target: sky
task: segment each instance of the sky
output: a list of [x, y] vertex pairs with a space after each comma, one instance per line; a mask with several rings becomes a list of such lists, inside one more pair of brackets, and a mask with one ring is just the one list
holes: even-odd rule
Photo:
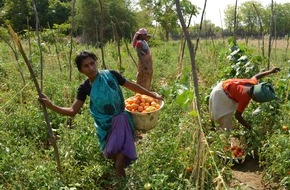
[[[207, 2], [204, 19], [209, 20], [217, 26], [223, 27], [221, 26], [224, 25], [224, 11], [228, 4], [229, 5], [235, 5], [236, 0], [207, 0]], [[196, 23], [200, 23], [201, 16], [205, 1], [206, 0], [190, 0], [192, 3], [200, 8], [201, 8], [200, 12], [201, 13], [192, 19], [192, 24]], [[271, 4], [271, 0], [255, 0], [259, 2], [264, 6], [266, 6]], [[290, 3], [290, 0], [274, 0], [274, 3]], [[238, 5], [242, 4], [244, 2], [250, 1], [248, 0], [238, 0]]]

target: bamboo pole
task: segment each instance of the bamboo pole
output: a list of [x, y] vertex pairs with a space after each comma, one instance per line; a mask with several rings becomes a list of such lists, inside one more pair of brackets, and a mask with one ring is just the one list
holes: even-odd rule
[[[126, 48], [127, 52], [133, 61], [136, 67], [138, 67], [138, 65], [136, 61], [132, 55], [129, 49], [129, 47], [127, 42], [124, 38], [124, 41]], [[115, 23], [118, 27], [121, 32], [122, 36], [124, 37], [124, 33], [121, 27], [120, 27], [118, 19], [114, 16], [114, 18], [116, 22]]]
[[[41, 95], [41, 90], [39, 86], [38, 82], [35, 75], [30, 63], [25, 53], [21, 43], [19, 39], [17, 34], [14, 32], [13, 28], [9, 25], [8, 24], [8, 29], [11, 36], [14, 42], [18, 48], [27, 66], [39, 96]], [[54, 136], [50, 122], [48, 115], [47, 108], [46, 110], [45, 104], [42, 103], [42, 109], [44, 114], [45, 120], [47, 126], [49, 138], [49, 140], [52, 145], [53, 146], [57, 164], [57, 168], [60, 173], [62, 172], [60, 161], [59, 153], [57, 145], [55, 136]]]
[[289, 46], [289, 39], [290, 35], [288, 33], [287, 37], [286, 42], [287, 40], [285, 51], [286, 55], [287, 54]]
[[114, 44], [116, 45], [117, 57], [117, 66], [120, 73], [122, 70], [122, 59], [121, 55], [120, 42], [120, 38], [118, 34], [117, 28], [114, 22], [112, 20], [111, 22], [113, 34]]
[[272, 39], [273, 27], [273, 18], [274, 14], [273, 9], [273, 0], [271, 0], [271, 16], [269, 33], [269, 37], [268, 50], [268, 62], [267, 67], [268, 71], [270, 67], [271, 51], [271, 43]]
[[72, 54], [73, 42], [73, 33], [74, 23], [75, 7], [76, 0], [73, 0], [72, 17], [71, 25], [70, 38], [70, 46], [69, 61], [70, 69], [69, 78], [71, 82], [72, 78], [72, 62], [71, 64], [72, 60], [71, 62], [72, 58]]
[[37, 10], [36, 5], [34, 0], [31, 2], [33, 3], [33, 7], [35, 15], [36, 21], [36, 28], [37, 40], [39, 49], [40, 57], [40, 80], [41, 78], [40, 88], [42, 91], [43, 87], [43, 61], [42, 50], [40, 40], [39, 25], [39, 19]]
[[101, 14], [100, 25], [100, 34], [101, 48], [102, 64], [102, 68], [105, 69], [107, 68], [105, 62], [104, 50], [103, 35], [104, 32], [103, 29], [104, 31], [103, 27], [104, 17], [103, 2], [102, 0], [99, 0]]
[[252, 4], [254, 8], [258, 18], [260, 28], [260, 32], [262, 39], [262, 48], [261, 46], [262, 54], [263, 59], [265, 56], [265, 52], [264, 48], [265, 50], [264, 43], [264, 35], [262, 21], [259, 13], [257, 9], [255, 4], [254, 3]]
[[219, 8], [219, 13], [221, 24], [222, 34], [223, 44], [225, 45], [224, 33], [223, 20], [222, 22], [221, 12]]
[[30, 32], [29, 18], [27, 16], [27, 28], [28, 38], [29, 52], [29, 60], [31, 61], [32, 54], [31, 47]]
[[[53, 42], [52, 42], [55, 48], [55, 50], [57, 57], [58, 65], [61, 73], [62, 71], [62, 66], [61, 65], [59, 53], [57, 44], [57, 40], [53, 40]], [[52, 35], [53, 39], [57, 39], [56, 38], [55, 34], [54, 29], [51, 29], [49, 23], [48, 24], [48, 28], [52, 31]]]
[[[178, 63], [177, 76], [178, 80], [180, 76], [181, 76], [183, 68], [183, 63], [184, 53], [186, 42], [186, 40], [182, 41], [184, 40], [181, 40], [180, 48], [178, 56]], [[195, 6], [193, 6], [192, 9], [189, 19], [187, 27], [188, 28], [190, 27], [191, 19], [192, 21], [193, 14], [195, 10]]]
[[196, 40], [196, 45], [194, 51], [195, 53], [197, 51], [199, 43], [200, 37], [202, 30], [203, 19], [204, 21], [203, 17], [204, 18], [207, 2], [207, 0], [205, 0], [205, 1], [202, 14], [200, 24], [198, 35], [198, 36]]
[[237, 35], [237, 8], [238, 0], [236, 0], [235, 6], [234, 17], [234, 42], [236, 45]]
[[[186, 38], [189, 51], [190, 55], [192, 71], [194, 86], [194, 105], [198, 115], [200, 115], [200, 105], [199, 98], [198, 83], [197, 70], [195, 60], [195, 50], [190, 37], [188, 30], [184, 21], [180, 6], [180, 4], [179, 0], [175, 0], [177, 13], [183, 30], [184, 34]], [[196, 165], [194, 171], [194, 179], [196, 183], [196, 186], [198, 186], [198, 178], [200, 170], [200, 163], [201, 143], [201, 139], [202, 133], [200, 128], [198, 128], [197, 131], [198, 132], [197, 143], [196, 161]]]

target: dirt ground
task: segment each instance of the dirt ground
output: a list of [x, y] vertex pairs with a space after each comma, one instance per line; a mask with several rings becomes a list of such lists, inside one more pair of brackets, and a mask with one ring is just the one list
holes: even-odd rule
[[232, 167], [233, 173], [233, 178], [234, 178], [230, 185], [232, 187], [240, 187], [241, 189], [250, 190], [262, 190], [266, 189], [263, 184], [262, 182], [262, 178], [263, 174], [262, 175], [263, 168], [259, 167], [258, 159], [254, 159], [251, 157], [247, 157], [244, 163], [240, 164], [236, 164]]

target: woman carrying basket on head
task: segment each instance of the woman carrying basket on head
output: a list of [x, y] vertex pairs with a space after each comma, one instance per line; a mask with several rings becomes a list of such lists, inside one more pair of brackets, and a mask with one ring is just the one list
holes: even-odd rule
[[138, 60], [138, 66], [137, 79], [136, 83], [142, 86], [148, 90], [150, 90], [152, 79], [153, 72], [152, 59], [150, 49], [147, 42], [150, 38], [151, 36], [146, 32], [148, 31], [144, 28], [140, 28], [135, 34], [133, 38], [132, 45], [135, 49], [136, 49], [139, 62]]
[[162, 99], [162, 96], [149, 91], [137, 84], [130, 82], [117, 72], [113, 70], [97, 70], [97, 56], [93, 53], [86, 51], [82, 51], [75, 57], [75, 62], [79, 71], [80, 72], [88, 77], [78, 88], [76, 99], [70, 107], [61, 107], [54, 104], [51, 101], [46, 95], [42, 94], [39, 98], [40, 101], [45, 104], [47, 108], [66, 116], [74, 116], [79, 112], [85, 101], [87, 96], [90, 96], [90, 111], [92, 116], [93, 116], [101, 151], [102, 150], [105, 157], [114, 161], [117, 176], [125, 176], [125, 168], [128, 167], [131, 162], [137, 159], [137, 156], [134, 141], [134, 126], [132, 120], [131, 115], [125, 112], [125, 105], [123, 96], [120, 85], [129, 89], [137, 93], [144, 94], [158, 99]]

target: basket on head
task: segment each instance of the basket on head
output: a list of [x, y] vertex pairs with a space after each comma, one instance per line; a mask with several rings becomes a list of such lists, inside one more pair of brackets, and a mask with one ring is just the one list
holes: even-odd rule
[[159, 105], [160, 103], [160, 107], [158, 110], [151, 112], [139, 113], [141, 112], [133, 112], [126, 109], [126, 111], [132, 114], [133, 120], [135, 127], [135, 129], [142, 131], [147, 131], [152, 129], [156, 127], [158, 123], [159, 115], [160, 110], [162, 109], [164, 105], [164, 101], [160, 100], [158, 100]]

